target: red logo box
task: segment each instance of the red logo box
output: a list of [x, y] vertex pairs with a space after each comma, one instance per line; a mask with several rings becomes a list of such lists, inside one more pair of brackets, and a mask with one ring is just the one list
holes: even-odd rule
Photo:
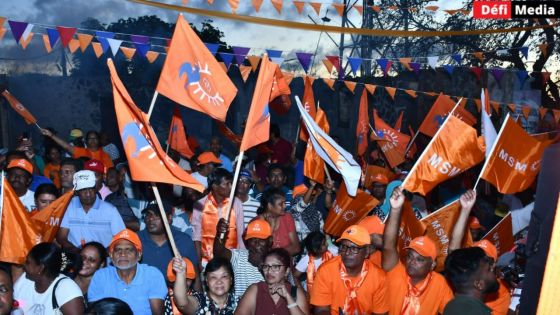
[[473, 17], [476, 19], [511, 19], [511, 14], [512, 7], [510, 1], [474, 1], [473, 6]]

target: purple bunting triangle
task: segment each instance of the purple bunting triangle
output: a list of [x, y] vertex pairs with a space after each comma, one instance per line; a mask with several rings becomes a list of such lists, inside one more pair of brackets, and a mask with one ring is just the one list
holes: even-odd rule
[[9, 20], [8, 22], [12, 33], [14, 38], [18, 44], [28, 25], [28, 23], [26, 22], [13, 21]]
[[518, 78], [520, 85], [523, 85], [525, 81], [528, 76], [528, 72], [527, 71], [519, 70], [521, 71], [517, 71], [516, 74]]
[[409, 65], [413, 70], [416, 74], [418, 74], [420, 69], [421, 65], [420, 63], [411, 62], [410, 64], [409, 62]]
[[229, 67], [233, 59], [234, 55], [229, 53], [218, 53], [220, 56], [226, 67], [226, 68], [230, 68]]
[[356, 75], [356, 71], [360, 68], [362, 62], [362, 58], [353, 57], [349, 57], [348, 60], [349, 63], [351, 67], [351, 69], [354, 75]]
[[449, 75], [452, 75], [455, 67], [451, 65], [443, 65], [443, 68], [447, 71]]
[[130, 37], [131, 41], [135, 43], [148, 44], [150, 40], [151, 39], [147, 36], [141, 35], [130, 35]]
[[296, 55], [297, 58], [306, 73], [308, 72], [312, 56], [314, 55], [311, 53], [297, 52]]
[[281, 50], [276, 50], [268, 49], [266, 50], [269, 57], [270, 58], [280, 58], [282, 54], [283, 51]]
[[247, 47], [233, 46], [232, 49], [236, 62], [239, 65], [241, 65], [245, 59], [251, 48]]
[[208, 50], [215, 56], [216, 52], [217, 53], [219, 46], [219, 44], [213, 43], [204, 43]]
[[497, 81], [499, 83], [500, 83], [502, 78], [505, 73], [505, 70], [503, 69], [490, 69], [491, 72], [494, 77]]
[[526, 47], [522, 47], [520, 48], [519, 49], [519, 50], [527, 60], [528, 57], [528, 49], [530, 48]]
[[457, 63], [458, 64], [460, 65], [462, 60], [462, 56], [459, 54], [452, 54], [451, 56], [453, 60], [455, 60]]
[[53, 48], [59, 39], [60, 37], [58, 31], [55, 29], [47, 28], [46, 30], [51, 48]]
[[138, 53], [145, 57], [147, 53], [150, 49], [150, 44], [146, 43], [134, 43], [134, 44], [136, 48]]

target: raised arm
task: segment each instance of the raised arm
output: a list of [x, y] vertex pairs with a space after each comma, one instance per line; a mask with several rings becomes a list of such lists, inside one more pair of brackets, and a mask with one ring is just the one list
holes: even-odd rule
[[68, 143], [62, 139], [51, 132], [50, 130], [41, 128], [40, 130], [42, 134], [43, 135], [50, 138], [60, 146], [66, 151], [73, 155], [74, 151], [74, 148]]
[[471, 211], [473, 207], [476, 200], [476, 192], [472, 190], [469, 190], [461, 196], [459, 200], [461, 207], [458, 219], [456, 221], [452, 232], [448, 250], [450, 252], [457, 249], [461, 248], [461, 243], [464, 237], [467, 226], [467, 222]]
[[181, 258], [174, 257], [173, 260], [173, 269], [176, 274], [176, 279], [173, 290], [174, 290], [173, 295], [174, 300], [177, 307], [182, 314], [195, 314], [198, 307], [198, 302], [195, 297], [187, 295], [187, 286], [185, 274], [187, 266], [184, 260]]
[[[227, 239], [228, 233], [228, 227], [226, 222], [224, 218], [221, 218], [218, 223], [216, 237], [215, 235], [213, 246], [213, 257], [219, 257], [224, 258], [231, 261], [231, 251], [225, 247], [225, 243]], [[222, 241], [220, 238], [221, 235], [225, 235], [225, 237]]]
[[395, 188], [390, 199], [390, 210], [385, 227], [383, 238], [382, 265], [383, 268], [386, 272], [391, 270], [398, 263], [399, 257], [397, 249], [398, 237], [401, 219], [402, 209], [405, 199], [402, 187]]

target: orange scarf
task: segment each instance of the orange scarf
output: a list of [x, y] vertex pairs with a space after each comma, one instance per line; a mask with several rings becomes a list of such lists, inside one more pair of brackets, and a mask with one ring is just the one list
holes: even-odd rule
[[[202, 211], [201, 234], [202, 241], [201, 239], [202, 258], [204, 262], [206, 262], [213, 258], [213, 243], [216, 236], [218, 222], [220, 218], [227, 216], [227, 212], [226, 208], [228, 204], [228, 198], [224, 199], [220, 205], [216, 204], [218, 203], [210, 192], [205, 203]], [[236, 216], [235, 211], [232, 209], [228, 230], [227, 240], [226, 240], [225, 248], [237, 248], [237, 239]]]
[[417, 315], [420, 310], [420, 297], [425, 291], [432, 277], [432, 272], [430, 272], [420, 287], [416, 288], [412, 283], [411, 277], [408, 277], [408, 291], [405, 297], [402, 308], [401, 315]]
[[361, 286], [365, 279], [367, 275], [369, 267], [367, 260], [364, 260], [360, 276], [358, 280], [355, 285], [352, 285], [352, 280], [346, 272], [346, 269], [342, 261], [340, 263], [340, 275], [346, 288], [348, 292], [345, 300], [343, 313], [352, 315], [365, 313], [361, 309], [358, 300], [357, 295], [357, 291]]
[[[316, 269], [314, 263], [314, 257], [310, 255], [309, 256], [309, 260], [306, 272], [307, 276], [307, 290], [310, 294], [311, 293], [311, 289], [313, 285], [316, 272]], [[327, 250], [322, 256], [322, 263], [324, 263], [333, 258], [333, 254], [329, 251]]]

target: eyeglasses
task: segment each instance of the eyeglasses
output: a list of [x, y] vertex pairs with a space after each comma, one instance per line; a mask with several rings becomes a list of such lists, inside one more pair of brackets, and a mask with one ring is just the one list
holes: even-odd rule
[[340, 245], [339, 247], [339, 251], [340, 253], [345, 252], [351, 254], [358, 254], [361, 249], [366, 248], [364, 247], [358, 247], [354, 246]]
[[271, 272], [276, 272], [280, 271], [281, 267], [284, 267], [284, 265], [270, 265], [262, 264], [261, 266], [260, 264], [260, 270], [261, 268], [264, 272], [273, 271]]

